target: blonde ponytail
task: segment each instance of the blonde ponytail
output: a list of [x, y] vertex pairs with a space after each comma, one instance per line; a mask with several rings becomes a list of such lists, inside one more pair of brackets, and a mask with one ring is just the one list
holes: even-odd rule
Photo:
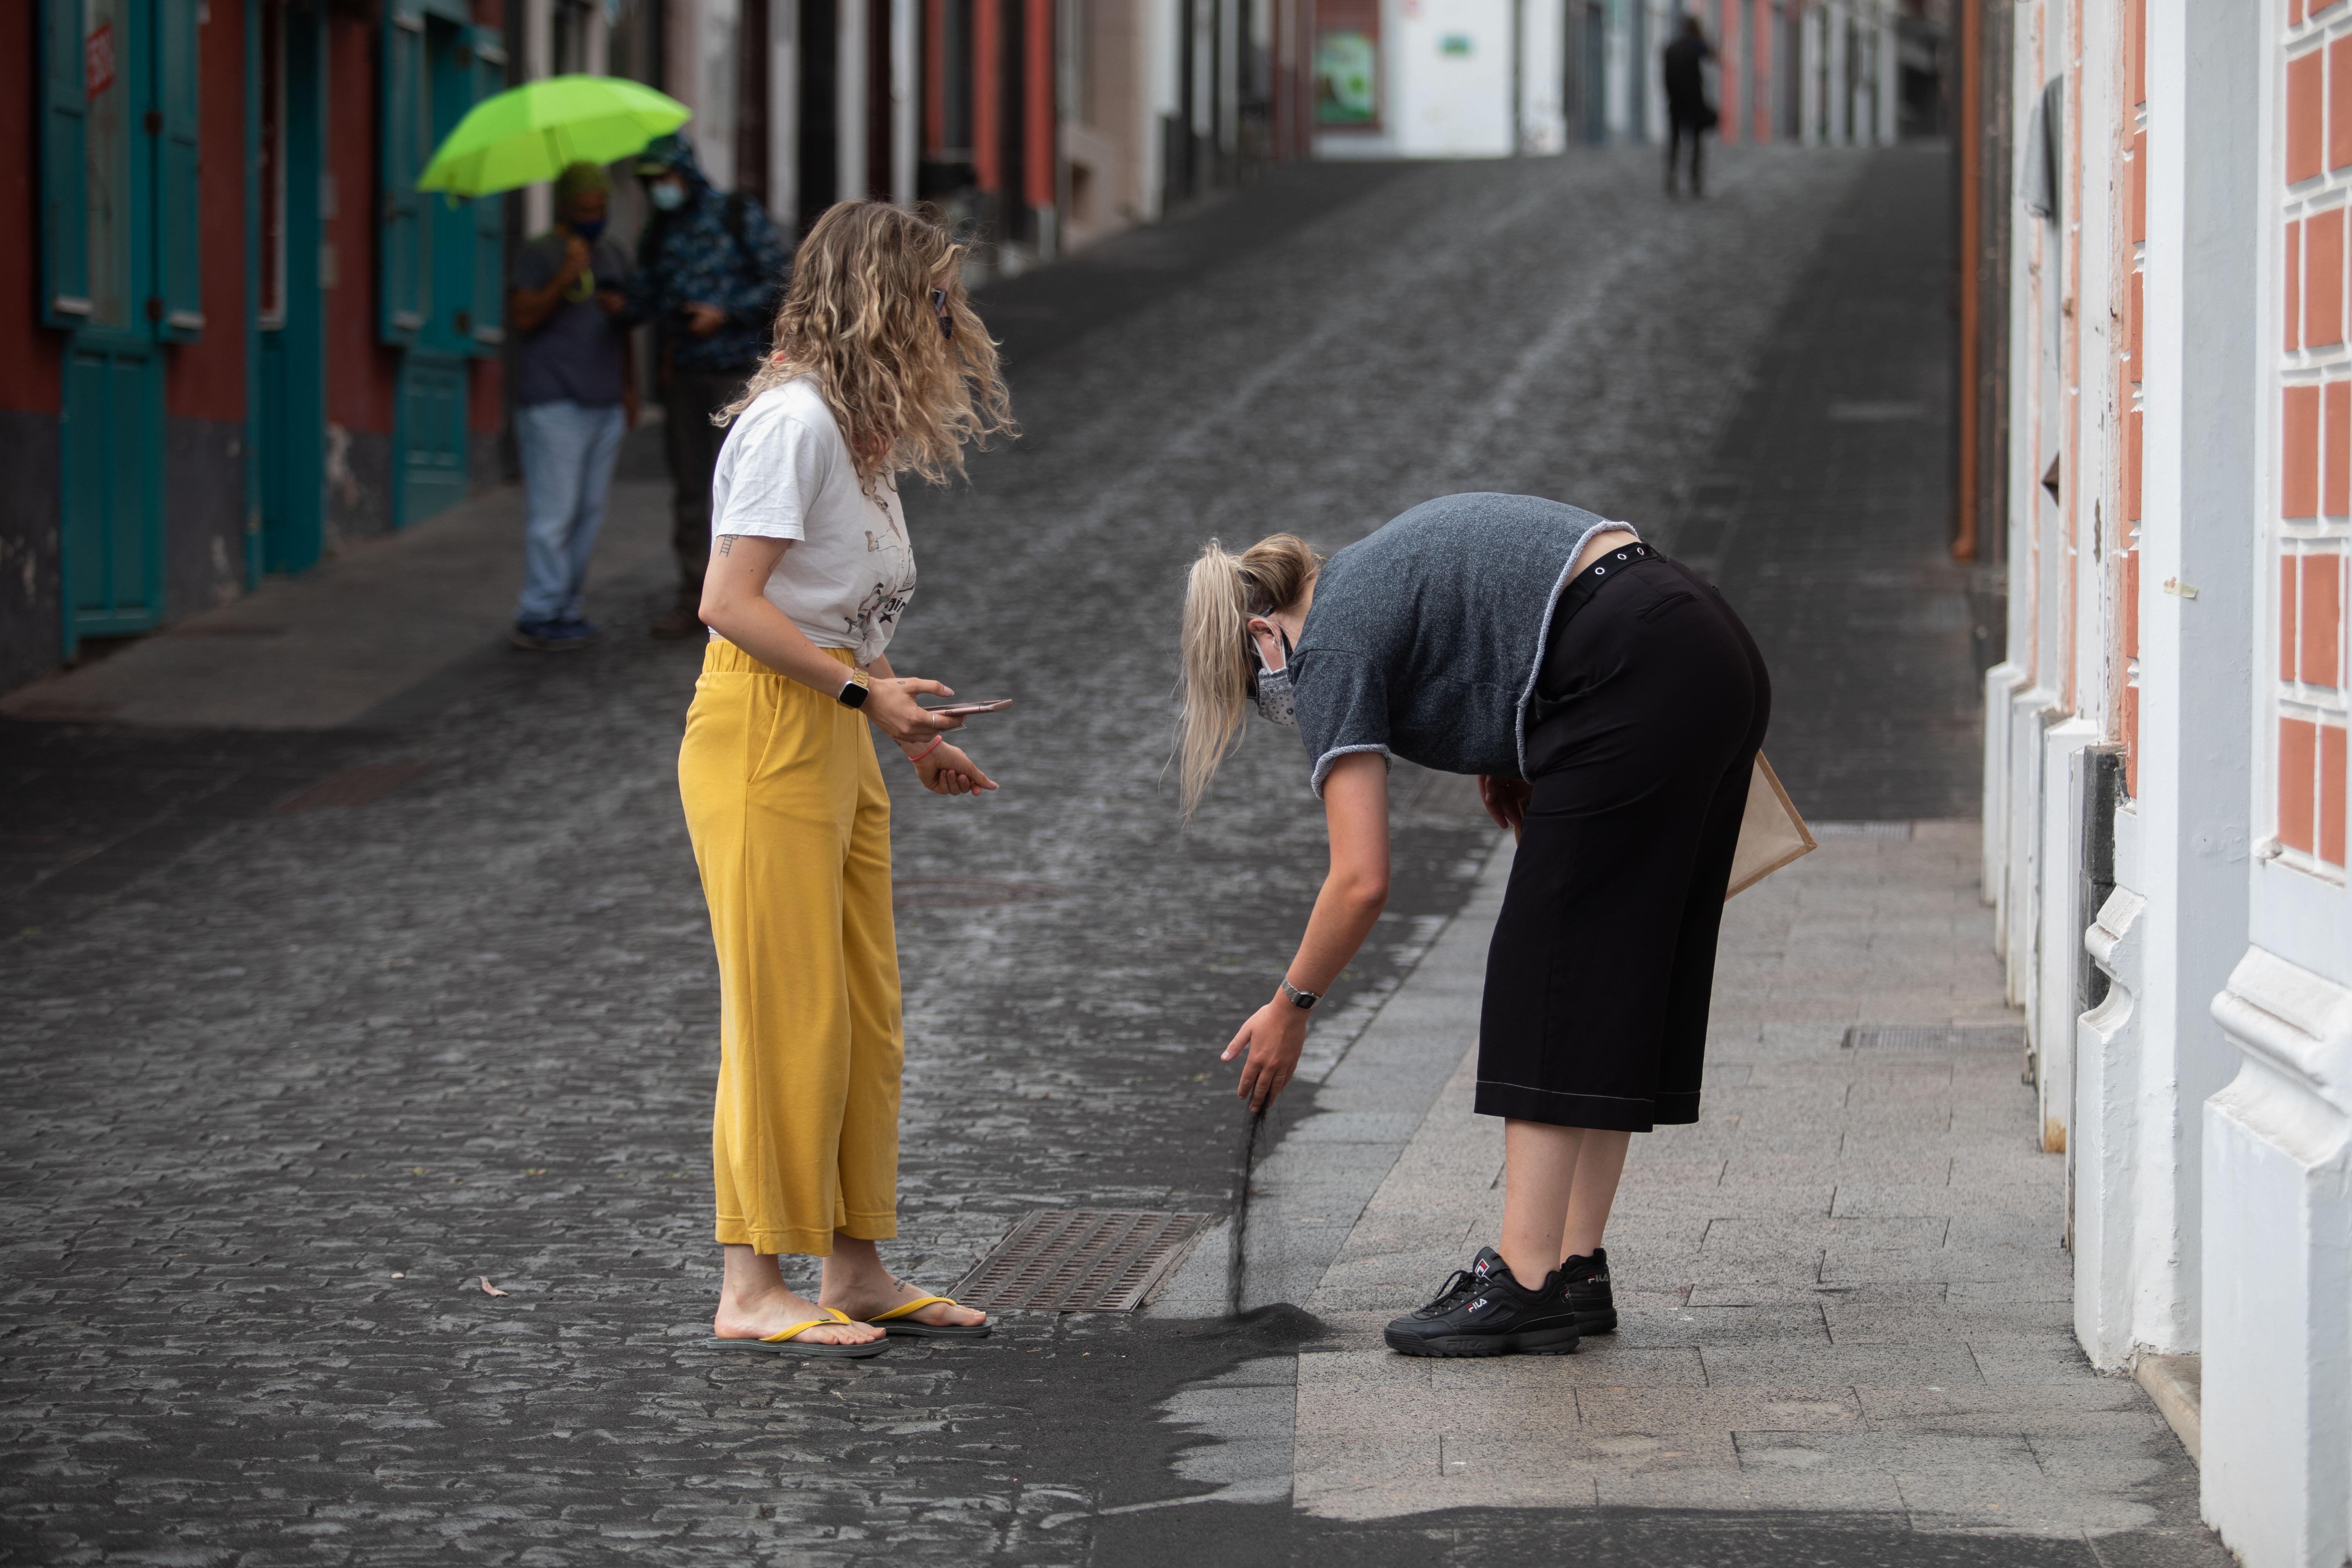
[[1222, 762], [1237, 747], [1244, 733], [1255, 668], [1246, 628], [1249, 618], [1292, 608], [1306, 595], [1322, 560], [1302, 539], [1286, 532], [1267, 537], [1236, 556], [1213, 539], [1190, 570], [1183, 608], [1181, 639], [1182, 684], [1177, 747], [1183, 815], [1191, 817]]

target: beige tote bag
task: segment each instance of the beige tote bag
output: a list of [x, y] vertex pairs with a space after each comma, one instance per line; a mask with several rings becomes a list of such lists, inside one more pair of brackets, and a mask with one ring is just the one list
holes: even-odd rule
[[1761, 752], [1757, 756], [1726, 899], [1731, 898], [1817, 847], [1817, 843]]
[[[1738, 840], [1725, 901], [1817, 847], [1817, 843], [1761, 752], [1755, 760]], [[1515, 841], [1521, 830], [1514, 828]]]

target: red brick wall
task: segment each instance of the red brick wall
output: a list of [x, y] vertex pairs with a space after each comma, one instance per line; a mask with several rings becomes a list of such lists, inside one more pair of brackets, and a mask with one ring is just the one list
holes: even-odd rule
[[2293, 865], [2339, 871], [2347, 863], [2347, 674], [2344, 650], [2347, 542], [2352, 536], [2352, 355], [2347, 353], [2347, 201], [2352, 201], [2352, 38], [2325, 39], [2326, 26], [2309, 26], [2301, 0], [2291, 0], [2284, 45], [2283, 251], [2281, 346], [2276, 399], [2279, 476], [2273, 535], [2278, 623], [2274, 739], [2276, 837]]
[[2126, 794], [2137, 797], [2140, 689], [2138, 679], [2144, 464], [2144, 420], [2143, 410], [2147, 167], [2146, 0], [2131, 0], [2126, 16], [2126, 82], [2123, 142], [2126, 162], [2124, 266], [2125, 287], [2123, 334], [2117, 371], [2122, 440], [2121, 483], [2122, 537], [2116, 582], [2119, 682], [2117, 728], [2125, 747]]
[[61, 337], [39, 325], [40, 266], [37, 7], [26, 4], [9, 4], [0, 14], [0, 127], [16, 127], [0, 137], [9, 151], [0, 157], [0, 408], [55, 414], [61, 400]]

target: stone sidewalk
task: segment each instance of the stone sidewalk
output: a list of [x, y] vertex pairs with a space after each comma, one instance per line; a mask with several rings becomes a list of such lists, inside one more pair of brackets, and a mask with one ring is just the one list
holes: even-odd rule
[[[505, 638], [524, 574], [523, 494], [518, 484], [487, 489], [395, 535], [363, 541], [299, 577], [274, 577], [246, 596], [131, 644], [116, 653], [0, 695], [0, 719], [100, 721], [111, 724], [268, 731], [324, 731], [362, 721], [378, 706]], [[669, 551], [670, 487], [667, 482], [631, 480], [614, 484], [588, 581], [595, 614], [606, 615], [615, 587], [656, 584]]]
[[[1997, 1046], [1934, 1049], [1845, 1046], [1853, 1025], [2011, 1025], [1976, 890], [1977, 834], [1970, 823], [1833, 825], [1820, 851], [1734, 900], [1727, 910], [1703, 1120], [1637, 1139], [1609, 1238], [1623, 1325], [1568, 1357], [1434, 1363], [1393, 1356], [1380, 1342], [1380, 1326], [1497, 1233], [1502, 1200], [1500, 1123], [1470, 1113], [1475, 1047], [1469, 1048], [1304, 1301], [1337, 1332], [1297, 1359], [1291, 1503], [1302, 1514], [1360, 1523], [1463, 1509], [1634, 1508], [1876, 1516], [1919, 1532], [2076, 1538], [2103, 1562], [2226, 1563], [2227, 1556], [2196, 1521], [2196, 1470], [2138, 1387], [2092, 1370], [2070, 1334], [2070, 1257], [2063, 1249], [2063, 1156], [2039, 1153], [2018, 1054]], [[1442, 936], [1355, 1049], [1376, 1048], [1389, 1011], [1471, 987], [1510, 856], [1500, 848], [1471, 908]], [[1293, 1193], [1321, 1189], [1312, 1152], [1341, 1149], [1309, 1120], [1261, 1173], [1253, 1227], [1315, 1230]], [[1417, 1028], [1426, 1053], [1450, 1055], [1471, 1044], [1475, 1013], [1454, 1006], [1449, 1026]], [[1194, 1392], [1171, 1415], [1223, 1436]], [[1245, 1376], [1225, 1396], [1247, 1405]]]

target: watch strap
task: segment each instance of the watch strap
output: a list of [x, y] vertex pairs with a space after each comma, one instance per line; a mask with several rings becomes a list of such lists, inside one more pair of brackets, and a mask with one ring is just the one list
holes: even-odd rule
[[1280, 982], [1280, 988], [1284, 995], [1296, 1006], [1302, 1010], [1311, 1009], [1321, 998], [1320, 994], [1305, 991], [1293, 985], [1285, 975]]

